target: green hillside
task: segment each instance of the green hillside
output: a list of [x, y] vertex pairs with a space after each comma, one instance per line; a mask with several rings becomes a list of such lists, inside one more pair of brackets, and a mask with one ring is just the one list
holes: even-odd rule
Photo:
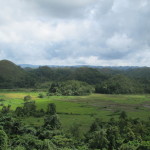
[[119, 94], [123, 93], [125, 94], [146, 93], [150, 93], [150, 68], [148, 67], [130, 68], [130, 67], [125, 69], [109, 68], [102, 68], [78, 67], [55, 67], [41, 66], [38, 68], [26, 68], [24, 69], [11, 62], [7, 60], [4, 60], [0, 61], [0, 89], [25, 88], [44, 89], [48, 90], [49, 89], [52, 82], [65, 82], [69, 80], [74, 80], [83, 82], [87, 83], [95, 88], [95, 92], [97, 93], [112, 94]]
[[5, 78], [3, 79], [15, 80], [16, 80], [16, 81], [24, 75], [25, 71], [23, 69], [12, 62], [7, 60], [1, 60], [0, 63], [0, 77]]
[[12, 83], [14, 87], [14, 83], [16, 83], [20, 81], [22, 77], [23, 78], [25, 74], [25, 72], [22, 68], [11, 62], [7, 60], [1, 60], [0, 63], [0, 87], [7, 88], [7, 87], [11, 87], [11, 85]]

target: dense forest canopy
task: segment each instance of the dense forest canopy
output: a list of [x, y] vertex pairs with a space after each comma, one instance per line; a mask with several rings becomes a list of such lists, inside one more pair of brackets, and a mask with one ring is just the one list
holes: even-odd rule
[[32, 88], [37, 89], [42, 88], [49, 89], [51, 84], [55, 82], [63, 82], [71, 80], [75, 80], [87, 83], [89, 87], [90, 85], [94, 88], [97, 93], [107, 93], [112, 94], [112, 93], [116, 94], [123, 93], [123, 94], [130, 93], [149, 93], [150, 91], [150, 68], [148, 67], [123, 67], [114, 67], [116, 68], [110, 67], [102, 68], [96, 67], [98, 68], [86, 67], [54, 67], [42, 66], [38, 68], [22, 68], [9, 61], [5, 60], [1, 60], [3, 61], [0, 61], [0, 88], [2, 89], [19, 88]]
[[55, 82], [50, 85], [49, 91], [49, 95], [57, 95], [72, 96], [86, 95], [90, 94], [94, 92], [94, 88], [88, 84], [84, 82], [72, 80], [71, 81], [67, 80], [69, 81], [61, 82]]

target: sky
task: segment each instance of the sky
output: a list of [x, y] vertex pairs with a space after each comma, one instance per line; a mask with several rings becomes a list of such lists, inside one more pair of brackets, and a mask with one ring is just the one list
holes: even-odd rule
[[49, 65], [85, 65], [108, 66], [150, 66], [150, 0], [0, 0], [0, 55], [0, 60], [7, 59], [15, 63], [20, 64]]

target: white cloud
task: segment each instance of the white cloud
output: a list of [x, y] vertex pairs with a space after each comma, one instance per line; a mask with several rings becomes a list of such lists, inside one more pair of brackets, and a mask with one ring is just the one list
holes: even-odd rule
[[1, 3], [0, 8], [2, 13], [0, 15], [0, 59], [9, 59], [15, 62], [20, 63], [49, 64], [66, 65], [79, 64], [102, 65], [143, 65], [150, 66], [149, 54], [150, 44], [150, 22], [149, 18], [150, 14], [150, 1], [148, 0], [94, 0], [78, 0], [74, 1], [66, 0], [30, 0], [25, 1], [15, 0], [6, 0], [4, 1], [0, 0]]
[[114, 49], [120, 51], [129, 50], [131, 45], [132, 45], [133, 42], [131, 38], [130, 38], [125, 34], [119, 34], [117, 33], [111, 37], [109, 39], [108, 38], [106, 42], [109, 48]]

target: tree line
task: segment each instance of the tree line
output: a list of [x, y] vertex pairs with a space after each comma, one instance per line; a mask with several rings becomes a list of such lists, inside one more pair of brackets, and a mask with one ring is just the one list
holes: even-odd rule
[[[77, 68], [73, 67], [52, 68], [45, 66], [40, 67], [35, 69], [29, 68], [25, 68], [25, 69], [18, 67], [13, 64], [9, 62], [9, 63], [3, 65], [0, 65], [0, 89], [5, 89], [26, 88], [39, 89], [49, 89], [53, 83], [53, 85], [58, 83], [60, 84], [64, 84], [64, 82], [74, 81], [79, 81], [83, 83], [84, 81], [84, 85], [87, 84], [86, 86], [94, 88], [94, 92], [98, 93], [119, 94], [150, 93], [150, 67], [132, 68], [121, 69], [113, 68], [99, 68], [81, 67]], [[13, 68], [13, 71], [12, 69], [8, 68]], [[73, 82], [71, 83], [74, 84]]]
[[[56, 111], [56, 105], [52, 103], [48, 104], [46, 111], [42, 110], [37, 110], [35, 102], [32, 103], [28, 101], [24, 103], [23, 107], [17, 107], [15, 111], [11, 111], [10, 107], [5, 112], [3, 108], [0, 114], [0, 150], [61, 150], [99, 150], [97, 149], [104, 150], [150, 150], [150, 130], [149, 126], [150, 122], [150, 119], [147, 119], [147, 121], [143, 121], [138, 118], [132, 119], [127, 116], [126, 112], [122, 111], [119, 115], [118, 119], [110, 118], [107, 122], [97, 117], [90, 126], [87, 132], [81, 135], [81, 128], [79, 123], [74, 124], [66, 131], [63, 130], [59, 117]], [[30, 116], [37, 117], [42, 116], [45, 118], [43, 124], [40, 126], [26, 125], [20, 120], [26, 117]]]

